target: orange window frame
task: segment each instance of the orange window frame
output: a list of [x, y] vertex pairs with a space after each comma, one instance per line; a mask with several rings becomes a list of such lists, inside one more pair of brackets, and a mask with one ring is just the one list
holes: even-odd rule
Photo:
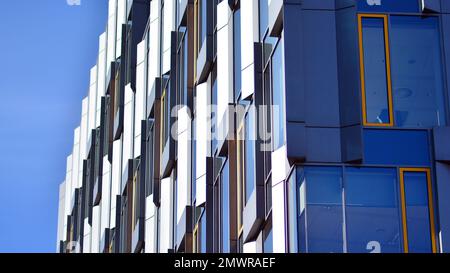
[[431, 172], [429, 168], [400, 168], [400, 181], [401, 203], [403, 236], [404, 253], [409, 253], [408, 236], [408, 231], [406, 215], [406, 203], [404, 179], [404, 174], [410, 172], [425, 173], [427, 178], [428, 202], [431, 239], [432, 245], [432, 252], [437, 254], [437, 246], [436, 239], [434, 211], [433, 200], [432, 188], [431, 181]]
[[[358, 25], [359, 43], [360, 71], [361, 85], [362, 107], [363, 125], [365, 126], [390, 127], [394, 126], [393, 97], [392, 92], [391, 65], [390, 58], [389, 34], [388, 27], [388, 16], [384, 14], [358, 14]], [[383, 19], [383, 28], [384, 32], [385, 48], [386, 70], [387, 87], [388, 95], [387, 93], [388, 101], [389, 119], [389, 123], [375, 123], [367, 121], [367, 109], [366, 96], [364, 62], [364, 56], [363, 35], [362, 22], [363, 18], [379, 18]]]

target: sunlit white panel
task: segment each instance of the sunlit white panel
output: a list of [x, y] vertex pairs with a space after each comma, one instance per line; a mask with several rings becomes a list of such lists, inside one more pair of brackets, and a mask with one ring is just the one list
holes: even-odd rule
[[172, 206], [171, 197], [171, 179], [169, 176], [168, 178], [162, 179], [160, 183], [161, 183], [161, 190], [160, 219], [160, 236], [159, 253], [167, 253], [171, 246], [171, 210]]
[[202, 176], [206, 174], [206, 157], [210, 155], [210, 146], [208, 140], [211, 136], [209, 112], [210, 101], [210, 81], [208, 78], [208, 81], [204, 83], [197, 86], [197, 90], [196, 109], [197, 113], [196, 120], [196, 134], [197, 146], [196, 144], [197, 161], [196, 172], [197, 178]]
[[163, 46], [163, 63], [162, 74], [164, 74], [170, 70], [170, 66], [171, 36], [171, 32], [175, 30], [175, 0], [165, 0], [164, 3], [164, 14], [163, 18], [164, 22]]
[[101, 225], [100, 229], [101, 231], [100, 238], [103, 238], [105, 229], [110, 227], [109, 226], [109, 220], [111, 201], [110, 195], [111, 183], [111, 165], [108, 159], [108, 155], [103, 158], [103, 165], [102, 184], [101, 207]]
[[257, 243], [256, 241], [252, 241], [252, 242], [245, 243], [243, 247], [243, 252], [246, 253], [258, 253], [257, 248]]
[[88, 221], [88, 218], [85, 218], [84, 223], [84, 228], [83, 247], [83, 253], [91, 253], [91, 227]]
[[93, 206], [92, 217], [92, 221], [91, 240], [91, 252], [94, 253], [99, 253], [100, 242], [100, 236], [99, 238], [100, 232], [100, 210], [101, 212], [100, 206], [95, 206], [94, 208]]
[[112, 171], [111, 186], [111, 197], [110, 228], [115, 228], [115, 220], [116, 200], [116, 196], [119, 195], [121, 182], [122, 167], [122, 138], [113, 142], [113, 157], [112, 166], [111, 173]]
[[272, 152], [271, 158], [272, 166], [272, 178], [273, 184], [280, 182], [285, 180], [290, 171], [290, 166], [287, 157], [287, 152], [286, 147], [285, 145]]
[[[134, 100], [134, 93], [131, 87], [131, 84], [128, 84], [125, 88], [124, 116], [123, 133], [123, 148], [122, 167], [122, 171], [123, 179], [127, 179], [124, 175], [127, 171], [128, 165], [128, 160], [133, 158], [133, 128], [134, 124], [133, 122]], [[123, 184], [126, 181], [122, 181]]]
[[[116, 22], [115, 9], [113, 14], [109, 16], [108, 20], [107, 31], [107, 76], [110, 72], [110, 63], [114, 61], [115, 59], [115, 53], [116, 33]], [[110, 0], [110, 3], [117, 1], [115, 0]]]
[[140, 154], [141, 143], [140, 139], [141, 133], [141, 122], [145, 117], [144, 113], [145, 91], [145, 64], [146, 42], [145, 40], [138, 44], [137, 51], [137, 57], [136, 80], [136, 85], [135, 106], [134, 129], [134, 139], [135, 137], [134, 146], [134, 157], [138, 157]]
[[65, 181], [60, 184], [59, 189], [59, 195], [58, 212], [58, 216], [57, 237], [57, 251], [59, 251], [59, 242], [61, 241], [65, 241], [66, 235], [67, 235], [64, 229], [65, 225], [64, 226], [65, 210], [65, 197], [66, 185]]
[[65, 198], [65, 209], [64, 222], [66, 226], [67, 224], [67, 216], [71, 214], [71, 200], [70, 195], [71, 197], [72, 181], [72, 159], [73, 159], [72, 155], [71, 155], [67, 157], [67, 166], [65, 184], [65, 196], [68, 198]]
[[88, 132], [96, 128], [95, 123], [96, 114], [97, 106], [97, 66], [94, 66], [91, 70], [91, 76], [89, 92], [89, 98], [88, 119]]
[[88, 98], [84, 98], [82, 104], [82, 115], [80, 129], [80, 159], [81, 161], [87, 158], [87, 150], [88, 130]]
[[126, 0], [117, 0], [117, 18], [116, 39], [116, 56], [114, 57], [118, 58], [121, 56], [122, 36], [122, 25], [127, 23], [126, 22]]
[[178, 110], [178, 146], [177, 175], [177, 206], [177, 224], [180, 220], [186, 206], [190, 205], [191, 189], [191, 140], [190, 142], [191, 134], [191, 123], [187, 105]]
[[150, 196], [146, 198], [146, 209], [145, 214], [146, 212], [145, 221], [145, 253], [154, 253], [156, 252], [155, 245], [156, 234], [155, 233], [155, 222], [156, 216], [155, 214], [156, 210], [155, 206], [153, 202], [153, 195], [150, 195]]
[[[159, 41], [160, 37], [159, 20], [158, 16], [150, 23], [150, 33], [148, 65], [148, 85], [150, 89], [153, 85], [156, 77], [158, 77], [160, 73], [160, 53], [159, 55], [160, 47], [160, 43]], [[154, 4], [160, 1], [152, 1], [152, 8]]]

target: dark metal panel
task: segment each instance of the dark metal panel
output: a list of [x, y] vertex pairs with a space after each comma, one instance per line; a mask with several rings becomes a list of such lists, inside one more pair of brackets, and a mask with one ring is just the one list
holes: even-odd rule
[[339, 128], [311, 128], [307, 127], [306, 130], [307, 140], [306, 138], [307, 146], [307, 153], [306, 157], [308, 162], [338, 163], [341, 162], [341, 132]]
[[341, 128], [341, 150], [342, 162], [346, 163], [353, 162], [361, 162], [363, 159], [363, 149], [362, 134], [362, 130], [363, 130], [361, 125], [354, 125], [356, 126], [345, 127]]
[[450, 127], [438, 127], [433, 129], [434, 142], [434, 146], [435, 160], [450, 163]]
[[286, 124], [286, 140], [287, 156], [290, 161], [298, 162], [302, 162], [306, 160], [307, 150], [306, 146], [307, 146], [306, 128], [304, 123], [299, 123], [287, 121]]

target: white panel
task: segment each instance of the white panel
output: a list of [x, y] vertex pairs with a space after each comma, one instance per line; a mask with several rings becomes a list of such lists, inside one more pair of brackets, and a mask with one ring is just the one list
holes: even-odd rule
[[218, 27], [219, 29], [217, 35], [217, 86], [218, 90], [217, 107], [217, 116], [218, 124], [216, 132], [216, 137], [224, 138], [223, 126], [222, 124], [228, 121], [224, 117], [229, 103], [233, 103], [233, 28], [232, 13], [227, 2], [225, 1], [218, 4]]
[[254, 43], [259, 41], [258, 7], [258, 0], [249, 0], [245, 1], [242, 1], [241, 6], [241, 63], [243, 71], [242, 74], [242, 96], [246, 97], [254, 92], [253, 82], [254, 78], [253, 74], [249, 76], [253, 70], [244, 72], [249, 66], [253, 64], [254, 52]]
[[[65, 197], [66, 195], [64, 209], [65, 207], [64, 218], [64, 225], [67, 226], [67, 216], [71, 214], [71, 200], [70, 195], [71, 197], [72, 179], [72, 155], [71, 155], [67, 157], [67, 166], [65, 184]], [[66, 234], [66, 230], [64, 230], [64, 237]]]
[[177, 223], [179, 222], [184, 210], [186, 206], [190, 205], [191, 189], [191, 140], [190, 142], [191, 134], [191, 124], [190, 120], [188, 107], [185, 106], [178, 110], [178, 130], [179, 128], [178, 143], [177, 178]]
[[111, 185], [111, 165], [109, 161], [108, 160], [108, 156], [103, 157], [103, 167], [102, 186], [101, 209], [101, 225], [100, 229], [101, 231], [100, 238], [103, 238], [105, 229], [110, 227], [109, 226], [109, 220], [111, 201], [110, 193]]
[[167, 253], [169, 248], [171, 248], [171, 202], [171, 178], [169, 177], [161, 180], [161, 191], [160, 218], [161, 216], [160, 223], [160, 246], [159, 253]]
[[82, 113], [80, 133], [80, 162], [82, 162], [82, 160], [87, 158], [87, 149], [88, 129], [88, 98], [85, 98], [82, 103]]
[[141, 143], [140, 139], [141, 133], [141, 122], [145, 117], [144, 113], [145, 91], [145, 64], [146, 42], [145, 40], [138, 44], [137, 55], [136, 81], [136, 96], [135, 101], [134, 136], [135, 139], [134, 144], [134, 157], [138, 157], [140, 154]]
[[100, 210], [101, 212], [100, 206], [97, 206], [93, 207], [92, 217], [92, 221], [91, 240], [91, 252], [94, 253], [99, 253], [100, 240], [99, 236], [100, 232]]
[[160, 45], [159, 38], [160, 40], [159, 19], [157, 16], [158, 13], [153, 10], [153, 7], [157, 5], [159, 1], [152, 1], [151, 3], [152, 7], [151, 14], [156, 17], [151, 21], [150, 28], [150, 40], [148, 58], [148, 83], [149, 89], [152, 88], [156, 77], [158, 77], [160, 73], [160, 55], [159, 53], [160, 49]]
[[122, 161], [122, 138], [113, 142], [113, 157], [111, 173], [112, 171], [111, 195], [111, 207], [110, 228], [115, 228], [115, 218], [116, 200], [116, 196], [119, 195], [120, 190], [122, 169], [121, 167]]
[[208, 81], [204, 83], [197, 86], [197, 90], [196, 109], [197, 113], [196, 122], [196, 134], [197, 146], [196, 144], [197, 161], [196, 172], [197, 178], [206, 174], [206, 158], [210, 153], [210, 145], [208, 145], [208, 138], [209, 140], [211, 135], [210, 124], [210, 120], [208, 112], [209, 107], [210, 103], [210, 93], [209, 91], [210, 81], [208, 78]]
[[[127, 178], [123, 175], [127, 173], [128, 164], [128, 160], [133, 158], [133, 128], [134, 122], [133, 124], [134, 101], [134, 93], [131, 87], [131, 84], [128, 84], [125, 88], [124, 122], [123, 129], [123, 145], [122, 168], [122, 174], [123, 180]], [[127, 181], [122, 181], [123, 183]]]
[[170, 64], [171, 32], [175, 30], [175, 22], [174, 24], [175, 18], [175, 0], [164, 0], [164, 17], [163, 15], [164, 22], [164, 27], [163, 32], [164, 30], [163, 41], [163, 63], [162, 74], [164, 74], [170, 70]]
[[155, 218], [156, 220], [155, 211], [155, 206], [153, 202], [153, 195], [150, 195], [150, 196], [146, 198], [146, 204], [145, 231], [145, 253], [155, 253], [155, 235], [156, 237], [155, 230]]
[[273, 253], [286, 253], [286, 239], [287, 237], [285, 225], [286, 225], [286, 216], [285, 218], [286, 213], [284, 203], [285, 205], [285, 182], [279, 182], [272, 186], [272, 214], [273, 236]]
[[91, 130], [95, 129], [96, 128], [95, 123], [97, 104], [97, 66], [94, 66], [91, 70], [91, 80], [89, 91], [89, 98], [88, 119], [88, 140], [91, 136], [91, 133], [90, 135]]
[[249, 242], [244, 244], [243, 248], [243, 252], [246, 253], [258, 253], [257, 248], [257, 242], [255, 241], [251, 242]]
[[205, 203], [206, 201], [206, 174], [205, 174], [202, 176], [197, 178], [196, 181], [196, 205], [199, 206]]
[[122, 36], [122, 25], [127, 23], [126, 22], [126, 0], [117, 0], [117, 19], [116, 40], [116, 56], [114, 57], [118, 58], [121, 56]]
[[98, 66], [97, 81], [97, 95], [96, 118], [96, 123], [95, 127], [99, 127], [100, 126], [101, 114], [101, 97], [105, 95], [106, 91], [106, 48], [105, 50], [106, 44], [106, 33], [103, 33], [99, 38], [99, 50], [98, 61], [97, 68]]
[[116, 7], [117, 9], [116, 2], [118, 0], [110, 0], [109, 3], [108, 28], [107, 26], [107, 76], [110, 72], [110, 66], [109, 64], [115, 60], [115, 54], [116, 32]]
[[65, 197], [66, 185], [65, 181], [60, 184], [59, 189], [59, 196], [58, 211], [58, 215], [57, 236], [57, 252], [59, 252], [59, 242], [61, 241], [65, 241], [66, 236], [65, 238], [64, 228], [65, 208]]
[[272, 167], [272, 180], [274, 184], [285, 180], [290, 170], [290, 166], [287, 157], [286, 145], [284, 145], [272, 153], [271, 157]]
[[87, 217], [84, 222], [84, 229], [83, 246], [83, 253], [91, 253], [91, 227], [88, 222], [88, 221]]

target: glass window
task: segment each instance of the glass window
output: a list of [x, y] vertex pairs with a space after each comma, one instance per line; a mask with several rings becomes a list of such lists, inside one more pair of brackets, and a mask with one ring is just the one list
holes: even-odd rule
[[245, 123], [244, 127], [245, 133], [245, 177], [245, 203], [248, 202], [255, 188], [255, 143], [256, 145], [255, 136], [255, 125], [254, 118], [255, 112], [253, 107], [251, 107], [245, 118]]
[[435, 252], [436, 250], [434, 239], [434, 229], [432, 226], [434, 220], [432, 216], [432, 208], [430, 195], [431, 187], [429, 179], [429, 170], [423, 171], [403, 171], [402, 169], [401, 173], [403, 181], [404, 195], [404, 211], [406, 219], [405, 234], [406, 234], [405, 243], [406, 241], [405, 248], [412, 253], [426, 253]]
[[229, 207], [230, 209], [229, 200], [229, 161], [227, 160], [224, 166], [222, 171], [221, 184], [221, 219], [222, 217], [221, 226], [222, 226], [221, 231], [221, 243], [222, 253], [230, 253], [230, 218]]
[[199, 41], [199, 50], [200, 50], [203, 44], [206, 39], [207, 33], [207, 1], [209, 0], [198, 0], [199, 8], [199, 37], [198, 35]]
[[154, 166], [154, 156], [153, 152], [154, 146], [153, 148], [154, 130], [153, 121], [149, 121], [151, 122], [148, 122], [148, 126], [150, 126], [149, 132], [147, 136], [146, 150], [147, 154], [145, 155], [146, 157], [146, 166], [141, 166], [146, 168], [146, 173], [145, 177], [146, 181], [146, 196], [150, 196], [153, 192]]
[[268, 27], [268, 11], [269, 7], [268, 0], [260, 0], [259, 3], [259, 20], [260, 34], [260, 38], [261, 42], [263, 40]]
[[355, 252], [359, 253], [370, 252], [402, 252], [400, 228], [400, 219], [397, 183], [397, 173], [395, 169], [377, 168], [347, 168], [345, 173], [346, 219], [348, 252]]
[[243, 225], [243, 210], [245, 202], [245, 185], [244, 187], [245, 179], [245, 167], [244, 162], [245, 164], [244, 155], [245, 155], [244, 150], [244, 126], [241, 126], [238, 131], [237, 138], [237, 211], [238, 237], [242, 231]]
[[299, 192], [304, 192], [306, 188], [306, 194], [301, 195], [300, 198], [306, 198], [306, 200], [299, 200], [299, 245], [304, 247], [300, 251], [311, 253], [340, 253], [344, 251], [343, 234], [343, 217], [342, 194], [342, 168], [338, 167], [308, 167], [303, 170], [299, 168], [297, 180]]
[[390, 36], [393, 93], [396, 126], [401, 127], [427, 127], [440, 126], [445, 124], [444, 90], [441, 56], [439, 21], [439, 17], [397, 16], [390, 16]]
[[274, 150], [275, 150], [283, 146], [285, 142], [285, 107], [284, 64], [283, 60], [284, 56], [283, 49], [283, 38], [281, 38], [280, 41], [274, 51], [272, 58], [272, 100], [274, 109], [272, 110], [274, 111], [272, 115], [273, 121], [272, 131], [273, 135], [273, 146]]
[[265, 227], [263, 231], [263, 236], [264, 240], [263, 245], [263, 252], [266, 253], [273, 253], [273, 238], [272, 225], [271, 218], [269, 218], [268, 222]]
[[393, 126], [391, 95], [390, 70], [389, 58], [387, 26], [387, 15], [359, 15], [360, 41], [360, 58], [362, 93], [363, 121], [365, 125], [384, 125]]
[[235, 11], [234, 10], [233, 21], [233, 40], [234, 46], [233, 44], [234, 54], [234, 83], [235, 99], [236, 101], [239, 97], [241, 90], [241, 70], [242, 72], [241, 63], [241, 26], [240, 9], [239, 9]]

